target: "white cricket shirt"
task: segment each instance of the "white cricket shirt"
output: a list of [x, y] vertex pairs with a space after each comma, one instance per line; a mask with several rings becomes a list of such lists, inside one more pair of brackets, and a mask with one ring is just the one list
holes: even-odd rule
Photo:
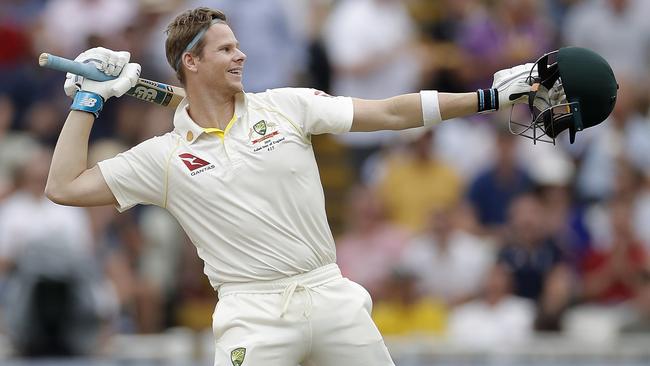
[[324, 195], [310, 139], [311, 134], [348, 132], [352, 124], [353, 110], [351, 98], [330, 96], [314, 89], [283, 88], [255, 94], [242, 92], [236, 96], [235, 114], [225, 131], [201, 128], [188, 116], [186, 99], [177, 108], [174, 118], [174, 131], [145, 141], [126, 152], [98, 164], [107, 183], [118, 202], [118, 210], [123, 211], [137, 204], [153, 204], [166, 208], [180, 223], [197, 249], [198, 255], [205, 261], [205, 272], [214, 288], [226, 283], [277, 279], [306, 272], [335, 261], [334, 241], [326, 218]]

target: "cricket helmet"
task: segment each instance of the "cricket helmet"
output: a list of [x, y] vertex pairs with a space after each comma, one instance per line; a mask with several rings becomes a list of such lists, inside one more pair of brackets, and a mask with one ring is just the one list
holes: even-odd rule
[[535, 142], [540, 141], [554, 143], [557, 136], [568, 128], [571, 144], [575, 141], [576, 132], [599, 124], [607, 118], [614, 108], [617, 96], [618, 85], [610, 65], [598, 54], [588, 49], [577, 47], [565, 47], [544, 55], [535, 62], [528, 79], [531, 86], [528, 105], [532, 118], [532, 122], [524, 124], [513, 121], [511, 116], [511, 123], [525, 128], [516, 134], [531, 138]]

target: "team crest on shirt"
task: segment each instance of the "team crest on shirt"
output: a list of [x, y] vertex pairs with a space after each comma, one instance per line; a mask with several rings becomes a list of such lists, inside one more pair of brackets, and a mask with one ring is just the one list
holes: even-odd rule
[[271, 151], [275, 149], [275, 145], [284, 141], [285, 137], [281, 135], [279, 129], [278, 130], [279, 125], [272, 121], [260, 120], [253, 125], [249, 130], [248, 136], [249, 140], [253, 146], [253, 152], [264, 151]]
[[231, 352], [231, 361], [233, 365], [234, 366], [240, 366], [243, 364], [246, 352], [246, 348], [242, 347], [238, 347], [240, 348], [233, 349]]
[[260, 121], [256, 123], [253, 127], [253, 130], [258, 134], [262, 136], [266, 135], [267, 125], [265, 120], [260, 120]]

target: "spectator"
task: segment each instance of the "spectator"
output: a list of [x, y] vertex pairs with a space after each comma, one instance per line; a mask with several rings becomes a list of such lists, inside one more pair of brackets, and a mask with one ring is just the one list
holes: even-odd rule
[[616, 170], [621, 160], [628, 162], [635, 168], [643, 171], [650, 168], [650, 121], [639, 112], [639, 91], [631, 79], [618, 76], [619, 90], [616, 105], [608, 120], [602, 124], [602, 128], [592, 131], [592, 136], [586, 148], [581, 166], [578, 172], [577, 183], [578, 192], [583, 199], [589, 201], [601, 201], [611, 197], [614, 192], [616, 182], [613, 178], [616, 174]]
[[530, 156], [528, 162], [529, 171], [540, 197], [540, 201], [546, 214], [544, 227], [563, 252], [566, 259], [574, 271], [578, 271], [590, 245], [590, 235], [584, 221], [585, 208], [574, 200], [572, 186], [575, 173], [575, 165], [564, 151], [552, 145], [542, 144], [530, 150]]
[[13, 189], [13, 172], [16, 166], [19, 165], [36, 145], [35, 141], [27, 134], [11, 130], [11, 125], [14, 118], [14, 105], [11, 99], [6, 95], [0, 94], [0, 203]]
[[[420, 73], [419, 61], [412, 52], [416, 34], [414, 24], [403, 1], [395, 0], [342, 0], [335, 5], [326, 22], [323, 31], [324, 44], [333, 69], [332, 88], [331, 92], [335, 95], [350, 96], [371, 99], [379, 99], [412, 91], [418, 88]], [[347, 133], [336, 138], [352, 149], [353, 164], [358, 170], [367, 157], [376, 151], [381, 144], [395, 137], [395, 132], [377, 131], [369, 133]]]
[[309, 11], [307, 32], [308, 36], [307, 61], [307, 79], [305, 83], [305, 87], [310, 87], [327, 92], [331, 92], [332, 69], [323, 38], [323, 29], [328, 15], [331, 10], [333, 1], [328, 0], [309, 1]]
[[191, 242], [187, 239], [182, 245], [180, 257], [181, 261], [177, 274], [178, 290], [177, 296], [174, 300], [174, 323], [197, 331], [212, 327], [211, 316], [215, 307], [215, 298], [212, 286], [203, 274], [204, 268], [204, 263], [196, 255], [196, 251]]
[[469, 5], [464, 8], [464, 18], [458, 29], [456, 40], [465, 56], [465, 65], [461, 70], [467, 88], [479, 88], [491, 79], [492, 75], [488, 70], [498, 69], [506, 64], [532, 62], [546, 52], [552, 50], [553, 34], [549, 23], [545, 17], [539, 15], [546, 13], [542, 2], [531, 0], [505, 0], [494, 3], [493, 9], [488, 10], [477, 1], [463, 1]]
[[420, 236], [412, 240], [404, 252], [401, 265], [411, 270], [417, 274], [419, 295], [439, 299], [449, 306], [454, 306], [469, 300], [477, 295], [482, 281], [495, 258], [490, 242], [473, 235], [461, 228], [462, 216], [467, 213], [459, 207], [435, 210], [430, 216], [427, 228]]
[[632, 226], [632, 207], [630, 201], [622, 199], [614, 199], [608, 204], [609, 218], [609, 224], [611, 228], [611, 243], [599, 243], [586, 257], [583, 268], [584, 272], [584, 297], [587, 301], [603, 303], [619, 303], [632, 298], [634, 292], [636, 281], [642, 273], [647, 263], [647, 258], [643, 246], [635, 235]]
[[337, 260], [343, 275], [365, 287], [376, 300], [387, 296], [385, 286], [391, 275], [393, 267], [398, 263], [401, 254], [409, 238], [409, 233], [387, 221], [380, 201], [372, 190], [366, 187], [356, 186], [350, 190], [348, 201], [348, 217], [346, 221], [349, 226], [337, 241]]
[[47, 0], [5, 0], [0, 5], [0, 22], [4, 24], [11, 25], [20, 28], [28, 27], [26, 26], [37, 21], [34, 15], [39, 13], [43, 8]]
[[489, 165], [493, 163], [493, 156], [496, 144], [496, 138], [493, 126], [485, 122], [483, 115], [476, 118], [456, 118], [453, 123], [439, 125], [436, 129], [435, 134], [435, 140], [432, 147], [435, 151], [435, 154], [444, 162], [455, 167], [464, 182], [469, 182], [479, 174], [487, 169]]
[[[105, 138], [115, 137], [122, 143], [130, 145], [135, 143], [136, 144], [153, 135], [142, 136], [142, 131], [149, 123], [153, 114], [158, 114], [165, 111], [155, 111], [150, 107], [158, 107], [145, 104], [135, 99], [129, 100], [124, 100], [120, 100], [115, 109], [115, 117], [112, 123], [107, 123], [108, 126], [103, 126], [101, 131], [97, 131], [94, 135], [99, 137], [103, 134]], [[167, 121], [159, 121], [163, 128], [168, 126]]]
[[74, 252], [92, 253], [92, 243], [90, 235], [88, 217], [83, 209], [65, 207], [54, 204], [44, 196], [45, 181], [48, 173], [51, 152], [43, 147], [37, 147], [32, 150], [24, 151], [28, 158], [21, 162], [16, 168], [14, 177], [16, 190], [12, 195], [2, 202], [0, 213], [0, 264], [0, 275], [7, 275], [12, 268], [15, 260], [32, 242], [43, 241], [54, 237], [66, 243], [64, 247]]
[[343, 0], [336, 5], [331, 13], [323, 31], [326, 46], [334, 67], [335, 75], [332, 92], [337, 95], [354, 95], [363, 98], [381, 98], [414, 90], [417, 85], [418, 70], [417, 63], [410, 51], [415, 37], [415, 26], [403, 2], [394, 0]]
[[118, 34], [130, 25], [137, 13], [137, 3], [129, 0], [59, 0], [48, 2], [42, 14], [43, 29], [39, 41], [48, 45], [51, 53], [66, 56], [70, 56], [83, 50], [89, 43], [89, 39], [93, 36], [105, 36], [106, 40], [111, 38], [106, 36]]
[[632, 75], [642, 84], [647, 81], [649, 75], [647, 66], [650, 61], [650, 27], [645, 16], [650, 12], [650, 2], [643, 0], [587, 0], [573, 7], [567, 16], [563, 29], [564, 43], [568, 45], [590, 48], [604, 57], [612, 67], [614, 73], [618, 76], [623, 74]]
[[143, 253], [143, 240], [138, 220], [131, 214], [117, 215], [111, 206], [89, 208], [90, 217], [92, 221], [94, 238], [100, 251], [106, 272], [114, 284], [119, 306], [119, 315], [114, 323], [115, 330], [121, 333], [150, 333], [162, 330], [162, 303], [161, 294], [148, 279], [143, 277], [141, 273], [141, 265]]
[[422, 129], [415, 133], [415, 137], [405, 153], [398, 152], [388, 155], [385, 159], [383, 176], [379, 178], [378, 187], [380, 198], [385, 205], [389, 218], [395, 223], [415, 233], [421, 231], [425, 226], [428, 216], [433, 210], [446, 208], [458, 204], [463, 190], [463, 182], [459, 175], [454, 168], [438, 159], [431, 150], [434, 132], [430, 129]]
[[498, 26], [497, 30], [501, 37], [501, 41], [497, 48], [502, 52], [502, 60], [505, 64], [532, 62], [545, 53], [555, 49], [553, 42], [555, 38], [551, 22], [549, 21], [547, 3], [534, 0], [504, 0], [497, 2], [493, 10]]
[[518, 137], [513, 135], [507, 129], [500, 129], [497, 134], [495, 145], [494, 163], [475, 178], [468, 186], [467, 197], [475, 210], [478, 220], [485, 233], [501, 237], [507, 220], [507, 213], [512, 202], [518, 197], [532, 188], [532, 181], [527, 171], [519, 164], [516, 153]]
[[60, 119], [60, 111], [53, 102], [46, 100], [42, 100], [40, 101], [36, 101], [26, 110], [25, 117], [22, 124], [24, 128], [28, 131], [29, 135], [45, 146], [54, 146], [58, 137], [58, 133], [62, 126]]
[[[172, 315], [166, 311], [166, 306], [171, 303], [178, 285], [175, 278], [180, 262], [179, 255], [184, 236], [180, 233], [177, 223], [157, 207], [143, 207], [139, 214], [123, 213], [119, 215], [112, 206], [88, 207], [93, 228], [94, 240], [100, 249], [107, 273], [115, 285], [121, 311], [119, 321], [115, 328], [124, 333], [149, 333], [161, 331], [172, 322]], [[112, 140], [102, 140], [94, 143], [89, 152], [90, 164], [127, 150], [124, 146]]]
[[15, 85], [12, 83], [18, 80], [12, 78], [12, 74], [19, 73], [24, 77], [25, 64], [32, 60], [33, 44], [31, 37], [38, 27], [38, 18], [44, 7], [46, 0], [5, 0], [0, 5], [0, 37], [3, 41], [0, 44], [0, 77], [3, 81], [0, 90], [11, 90]]
[[646, 252], [650, 253], [650, 225], [647, 224], [650, 222], [650, 170], [647, 170], [643, 175], [640, 189], [635, 199], [634, 208], [634, 228], [637, 235], [643, 244]]
[[445, 0], [434, 2], [423, 0], [414, 0], [408, 2], [412, 14], [422, 31], [423, 38], [420, 42], [421, 51], [423, 51], [422, 67], [424, 76], [423, 88], [441, 90], [458, 91], [467, 90], [462, 77], [465, 73], [465, 56], [456, 40], [463, 24], [467, 19], [485, 9], [482, 3], [475, 0]]
[[574, 290], [575, 274], [579, 272], [583, 260], [589, 248], [590, 242], [590, 237], [584, 222], [584, 208], [575, 204], [572, 196], [571, 183], [574, 176], [574, 164], [563, 151], [555, 146], [545, 145], [530, 150], [529, 164], [531, 175], [537, 187], [537, 190], [544, 213], [544, 224], [545, 234], [558, 245], [569, 268], [562, 267], [551, 272], [546, 281], [544, 292], [535, 324], [536, 330], [549, 331], [556, 331], [562, 329], [563, 321], [562, 317]]
[[624, 333], [647, 334], [650, 332], [650, 268], [646, 268], [643, 272], [639, 274], [637, 287], [634, 298], [633, 298], [630, 311], [631, 315], [626, 323], [622, 326], [621, 331]]
[[546, 278], [557, 266], [563, 263], [562, 253], [554, 241], [548, 238], [543, 219], [546, 216], [538, 198], [532, 194], [526, 194], [515, 199], [509, 210], [508, 233], [504, 244], [499, 253], [499, 262], [504, 264], [513, 273], [514, 293], [519, 296], [525, 297], [536, 301], [541, 298]]
[[451, 341], [464, 347], [485, 350], [504, 347], [505, 348], [523, 344], [531, 340], [533, 333], [533, 323], [535, 311], [534, 303], [527, 299], [516, 296], [512, 292], [512, 277], [506, 266], [496, 265], [489, 270], [484, 280], [482, 294], [480, 298], [455, 308], [450, 314], [449, 325], [449, 337]]
[[0, 205], [0, 280], [6, 281], [5, 297], [7, 331], [19, 354], [25, 356], [78, 356], [95, 354], [100, 346], [102, 330], [114, 316], [115, 302], [111, 285], [104, 277], [91, 240], [89, 222], [84, 209], [65, 207], [54, 204], [44, 196], [44, 191], [51, 151], [41, 148], [29, 153], [29, 158], [18, 168], [16, 176], [16, 191]]
[[446, 305], [438, 299], [428, 296], [421, 296], [417, 289], [417, 275], [408, 267], [397, 267], [386, 281], [387, 297], [376, 302], [373, 308], [372, 316], [378, 328], [383, 335], [443, 335], [446, 329], [448, 309]]

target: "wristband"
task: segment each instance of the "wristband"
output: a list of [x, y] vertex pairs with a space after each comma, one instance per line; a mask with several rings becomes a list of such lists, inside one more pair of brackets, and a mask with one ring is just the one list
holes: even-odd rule
[[481, 89], [477, 90], [478, 106], [478, 113], [492, 112], [498, 110], [499, 104], [498, 97], [498, 93], [497, 89]]
[[441, 122], [442, 120], [439, 104], [438, 93], [437, 91], [429, 90], [420, 91], [422, 109], [423, 117], [423, 126], [432, 126], [437, 124]]
[[70, 107], [71, 110], [83, 111], [86, 112], [91, 113], [97, 118], [99, 114], [103, 107], [104, 101], [102, 97], [99, 94], [91, 92], [81, 90], [76, 93], [73, 102]]

